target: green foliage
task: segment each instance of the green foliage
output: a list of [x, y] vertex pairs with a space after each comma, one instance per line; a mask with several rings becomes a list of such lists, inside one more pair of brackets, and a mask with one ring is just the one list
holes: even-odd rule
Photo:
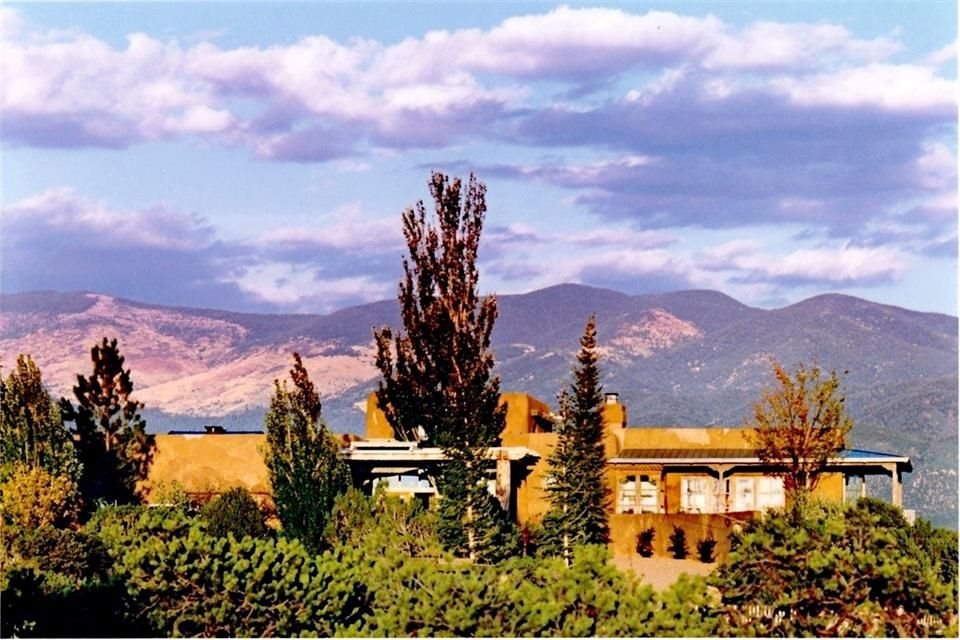
[[649, 586], [642, 586], [632, 574], [623, 574], [611, 565], [605, 547], [576, 547], [569, 569], [560, 558], [515, 558], [495, 566], [418, 559], [376, 569], [370, 580], [375, 593], [373, 610], [357, 625], [341, 631], [345, 634], [363, 636], [559, 637], [673, 635], [710, 635], [714, 629], [703, 582], [682, 582], [659, 597]]
[[700, 539], [697, 543], [697, 550], [699, 561], [706, 563], [712, 563], [715, 559], [715, 550], [717, 543], [712, 534], [706, 538]]
[[820, 369], [815, 366], [810, 369], [800, 365], [792, 375], [774, 360], [772, 367], [779, 386], [775, 389], [765, 391], [760, 401], [754, 404], [753, 433], [748, 436], [757, 450], [758, 457], [765, 463], [779, 468], [784, 481], [784, 489], [791, 502], [804, 502], [812, 492], [829, 460], [845, 447], [845, 438], [854, 425], [846, 411], [837, 373], [833, 370], [829, 377], [823, 377]]
[[339, 445], [322, 420], [320, 399], [298, 353], [293, 353], [295, 364], [290, 373], [294, 389], [288, 389], [286, 382], [275, 381], [275, 392], [265, 419], [267, 443], [263, 454], [268, 471], [278, 515], [285, 534], [299, 539], [312, 551], [321, 551], [324, 545], [324, 531], [336, 497], [347, 489], [351, 482], [349, 469], [339, 456]]
[[454, 551], [459, 556], [470, 556], [478, 562], [496, 562], [519, 553], [519, 536], [516, 526], [509, 513], [503, 510], [497, 500], [487, 489], [487, 478], [478, 459], [466, 464], [462, 460], [455, 459], [448, 462], [443, 474], [437, 482], [440, 495], [438, 510], [438, 534], [446, 549]]
[[689, 552], [686, 540], [686, 532], [681, 528], [674, 525], [673, 531], [669, 537], [670, 543], [668, 549], [672, 554], [675, 559], [685, 559], [689, 553]]
[[299, 540], [286, 538], [270, 539], [214, 537], [194, 525], [183, 535], [165, 540], [156, 536], [145, 539], [122, 556], [118, 567], [125, 578], [131, 595], [145, 614], [155, 633], [162, 636], [331, 636], [339, 628], [355, 623], [363, 614], [367, 605], [366, 590], [354, 571], [363, 564], [361, 559], [330, 553], [315, 556]]
[[57, 574], [66, 582], [80, 583], [89, 578], [104, 578], [110, 565], [110, 559], [103, 543], [97, 538], [85, 532], [58, 528], [48, 525], [35, 528], [4, 527], [5, 560], [14, 564], [33, 567], [37, 569]]
[[205, 505], [201, 511], [201, 515], [206, 524], [207, 533], [219, 537], [226, 537], [229, 533], [239, 538], [246, 536], [260, 538], [269, 535], [270, 529], [266, 526], [264, 515], [254, 498], [247, 489], [240, 487], [231, 489]]
[[28, 530], [7, 526], [3, 532], [3, 575], [0, 581], [2, 614], [0, 618], [0, 633], [5, 637], [16, 635], [22, 637], [91, 637], [144, 635], [134, 622], [135, 616], [128, 610], [122, 586], [110, 573], [111, 561], [101, 541], [87, 533], [45, 526]]
[[123, 505], [119, 506], [103, 506], [96, 511], [84, 526], [84, 530], [100, 539], [105, 545], [110, 555], [116, 560], [142, 541], [148, 538], [158, 538], [162, 540], [169, 540], [184, 536], [191, 528], [205, 525], [202, 521], [198, 521], [181, 508], [171, 507], [150, 507], [138, 505]]
[[652, 527], [642, 530], [637, 536], [636, 543], [636, 550], [639, 555], [643, 557], [652, 557], [654, 552], [653, 545], [653, 541], [655, 537], [655, 528]]
[[428, 440], [431, 445], [442, 447], [451, 462], [442, 470], [438, 488], [445, 497], [440, 509], [442, 540], [460, 555], [489, 556], [496, 550], [483, 547], [511, 534], [502, 528], [510, 521], [492, 516], [485, 495], [485, 449], [498, 443], [504, 422], [504, 409], [499, 407], [499, 379], [492, 375], [494, 361], [489, 342], [498, 310], [494, 297], [479, 298], [477, 256], [486, 207], [484, 185], [471, 176], [464, 192], [459, 179], [450, 180], [442, 173], [432, 173], [430, 188], [435, 204], [436, 227], [428, 223], [423, 201], [403, 213], [403, 229], [410, 257], [403, 262], [405, 276], [400, 285], [399, 299], [404, 332], [396, 335], [386, 327], [375, 333], [378, 350], [376, 363], [382, 375], [378, 390], [379, 403], [399, 440]]
[[54, 475], [42, 467], [29, 467], [19, 462], [14, 464], [7, 477], [0, 485], [0, 507], [4, 524], [28, 529], [43, 526], [66, 526], [76, 521], [79, 511], [79, 496], [77, 483], [68, 476]]
[[77, 480], [81, 470], [69, 432], [64, 427], [59, 407], [53, 400], [43, 384], [40, 370], [29, 355], [20, 354], [17, 359], [15, 369], [4, 379], [0, 381], [0, 478], [5, 477], [16, 464], [43, 469], [51, 474]]
[[144, 405], [130, 398], [134, 388], [129, 369], [123, 369], [124, 358], [120, 353], [116, 341], [105, 338], [91, 349], [93, 370], [89, 378], [79, 374], [73, 390], [77, 403], [75, 407], [67, 398], [61, 401], [64, 420], [74, 424], [73, 433], [79, 458], [83, 466], [80, 482], [81, 492], [91, 505], [98, 501], [113, 502], [122, 504], [137, 502], [137, 482], [145, 480], [155, 447], [154, 437], [146, 433], [144, 421], [139, 413]]
[[439, 557], [442, 551], [437, 532], [437, 513], [421, 508], [417, 503], [379, 492], [371, 497], [363, 495], [359, 490], [352, 488], [337, 498], [326, 531], [327, 544], [331, 547], [338, 546], [361, 548], [366, 552], [378, 556], [396, 552], [405, 557]]
[[[845, 508], [813, 504], [800, 511], [776, 512], [750, 522], [732, 538], [733, 552], [712, 581], [722, 594], [724, 628], [729, 632], [796, 635], [925, 635], [943, 633], [948, 622], [956, 616], [956, 585], [943, 582], [940, 561], [911, 539], [916, 532], [888, 509], [878, 509], [875, 501], [863, 501]], [[768, 612], [783, 611], [782, 619], [754, 615], [758, 606]]]
[[547, 491], [552, 508], [544, 518], [544, 536], [543, 548], [546, 553], [562, 554], [567, 559], [572, 546], [580, 544], [603, 544], [608, 540], [607, 507], [609, 491], [604, 480], [606, 461], [603, 442], [604, 429], [601, 410], [603, 399], [599, 373], [595, 318], [591, 315], [586, 325], [577, 358], [578, 363], [573, 372], [575, 381], [568, 393], [560, 395], [561, 423], [556, 447], [549, 458], [551, 483]]

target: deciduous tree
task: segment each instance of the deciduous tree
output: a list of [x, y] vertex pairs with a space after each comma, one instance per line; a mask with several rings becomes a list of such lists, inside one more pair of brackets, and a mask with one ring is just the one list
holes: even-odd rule
[[75, 407], [67, 398], [61, 401], [64, 420], [73, 423], [73, 434], [79, 458], [83, 466], [80, 487], [84, 497], [92, 503], [99, 500], [120, 503], [131, 503], [137, 500], [137, 482], [146, 478], [155, 447], [153, 436], [146, 433], [144, 420], [140, 414], [143, 404], [130, 398], [134, 388], [129, 369], [124, 368], [124, 358], [119, 351], [117, 340], [105, 338], [91, 349], [93, 371], [89, 377], [78, 375], [73, 391], [77, 402]]
[[267, 440], [263, 454], [268, 471], [278, 515], [284, 532], [299, 539], [310, 549], [318, 551], [324, 547], [324, 531], [337, 496], [350, 487], [350, 471], [339, 455], [339, 442], [328, 430], [321, 416], [321, 401], [298, 352], [293, 354], [294, 365], [290, 372], [293, 388], [288, 388], [286, 381], [274, 380], [275, 391], [265, 421]]
[[816, 365], [809, 369], [800, 364], [792, 375], [779, 363], [773, 362], [773, 371], [778, 384], [774, 389], [765, 391], [760, 401], [754, 404], [753, 433], [749, 436], [760, 460], [778, 469], [776, 473], [783, 477], [785, 492], [794, 502], [803, 500], [815, 487], [828, 462], [844, 448], [846, 436], [854, 424], [846, 412], [839, 379], [835, 370], [825, 377]]
[[561, 553], [568, 562], [573, 544], [605, 544], [609, 534], [607, 516], [608, 491], [603, 476], [606, 460], [603, 443], [602, 392], [598, 360], [595, 317], [591, 316], [586, 324], [573, 372], [575, 380], [569, 391], [560, 394], [561, 418], [557, 445], [549, 459], [551, 482], [547, 490], [552, 507], [544, 519], [544, 549], [548, 552]]
[[69, 432], [64, 426], [59, 406], [52, 399], [43, 383], [40, 369], [29, 355], [21, 355], [17, 359], [15, 369], [0, 383], [0, 464], [4, 470], [3, 475], [12, 470], [13, 465], [20, 464], [30, 468], [40, 468], [54, 475], [61, 475], [76, 481], [80, 472], [75, 449]]
[[438, 481], [441, 494], [441, 533], [448, 547], [478, 557], [494, 550], [505, 533], [507, 523], [486, 490], [485, 454], [488, 447], [497, 445], [504, 422], [504, 411], [498, 407], [500, 380], [491, 374], [494, 362], [489, 342], [498, 310], [494, 296], [479, 297], [477, 256], [486, 207], [484, 185], [471, 175], [465, 189], [458, 178], [451, 180], [441, 173], [433, 173], [429, 187], [435, 204], [435, 223], [429, 223], [423, 201], [403, 213], [402, 220], [409, 256], [403, 260], [404, 275], [399, 293], [403, 331], [395, 335], [388, 327], [375, 332], [378, 349], [377, 364], [382, 376], [378, 391], [379, 403], [399, 439], [424, 440], [443, 449], [450, 460]]

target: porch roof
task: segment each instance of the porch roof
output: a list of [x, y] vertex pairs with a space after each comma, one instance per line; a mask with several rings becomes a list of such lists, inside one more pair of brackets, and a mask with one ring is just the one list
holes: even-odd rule
[[[608, 461], [613, 464], [652, 463], [675, 464], [733, 463], [758, 465], [762, 463], [755, 450], [739, 448], [721, 448], [636, 448], [624, 449], [615, 457]], [[851, 466], [885, 464], [911, 465], [909, 457], [900, 455], [860, 449], [847, 448], [841, 451], [831, 460], [830, 465]]]

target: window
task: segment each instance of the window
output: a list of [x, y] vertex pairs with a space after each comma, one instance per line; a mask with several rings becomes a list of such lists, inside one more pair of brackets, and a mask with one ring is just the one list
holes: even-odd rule
[[751, 511], [755, 510], [754, 488], [755, 478], [749, 477], [740, 477], [735, 479], [734, 483], [735, 487], [733, 506], [733, 511]]
[[756, 511], [781, 507], [785, 505], [785, 497], [782, 477], [738, 477], [734, 479], [734, 491], [732, 509], [736, 511]]
[[617, 513], [634, 513], [639, 505], [637, 503], [637, 479], [635, 475], [628, 475], [621, 478], [619, 485], [617, 508]]
[[659, 511], [659, 497], [656, 478], [649, 475], [641, 475], [632, 474], [621, 477], [619, 482], [617, 502], [617, 513], [654, 513]]
[[762, 477], [757, 479], [757, 509], [779, 508], [785, 506], [785, 496], [783, 478], [775, 477]]
[[658, 495], [656, 479], [646, 475], [640, 475], [640, 490], [639, 503], [641, 512], [658, 512]]
[[713, 504], [712, 496], [714, 488], [714, 483], [711, 478], [701, 477], [683, 477], [681, 480], [681, 510], [687, 512], [707, 513], [711, 511]]

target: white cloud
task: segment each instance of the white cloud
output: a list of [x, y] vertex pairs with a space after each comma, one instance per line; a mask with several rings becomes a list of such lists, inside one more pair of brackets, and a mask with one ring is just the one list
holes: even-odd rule
[[[531, 87], [538, 80], [566, 82], [573, 85], [609, 80], [633, 69], [658, 70], [660, 78], [626, 95], [627, 101], [650, 102], [671, 88], [692, 69], [703, 75], [700, 100], [724, 100], [748, 90], [784, 94], [797, 104], [823, 106], [878, 106], [889, 109], [937, 109], [955, 106], [955, 85], [928, 67], [879, 63], [901, 47], [892, 38], [858, 39], [841, 25], [756, 22], [737, 29], [712, 16], [694, 17], [656, 11], [640, 14], [609, 8], [572, 8], [563, 6], [543, 14], [512, 17], [488, 30], [433, 31], [389, 46], [366, 38], [339, 42], [320, 34], [286, 44], [224, 48], [208, 42], [185, 46], [174, 40], [163, 41], [142, 33], [131, 33], [121, 48], [85, 33], [27, 31], [14, 11], [2, 13], [5, 89], [0, 106], [5, 114], [5, 137], [40, 146], [124, 146], [141, 141], [191, 135], [212, 136], [231, 144], [243, 141], [265, 158], [322, 162], [379, 146], [447, 146], [462, 137], [489, 135], [511, 109], [537, 108], [545, 96]], [[331, 129], [345, 129], [344, 139], [321, 145], [315, 141]], [[769, 83], [762, 74], [741, 78], [737, 73], [775, 69], [780, 74]], [[572, 99], [572, 110], [584, 105]]]
[[275, 250], [291, 249], [301, 251], [328, 248], [341, 250], [359, 255], [399, 251], [403, 245], [402, 235], [396, 216], [372, 218], [355, 205], [341, 205], [319, 225], [312, 227], [285, 227], [272, 230], [258, 236], [253, 245], [262, 249]]
[[732, 272], [736, 278], [748, 281], [766, 281], [774, 283], [814, 283], [830, 285], [867, 285], [893, 281], [902, 276], [910, 266], [910, 259], [897, 248], [885, 246], [860, 247], [847, 245], [834, 247], [801, 248], [777, 254], [762, 251], [757, 244], [748, 242], [738, 242], [725, 244], [704, 252], [699, 261], [704, 268]]
[[831, 56], [846, 61], [875, 61], [885, 59], [902, 48], [898, 43], [888, 38], [879, 38], [872, 40], [855, 39], [845, 27], [831, 24], [792, 24], [761, 21], [747, 26], [741, 32], [725, 31], [717, 44], [707, 55], [703, 63], [706, 68], [737, 69], [792, 68], [813, 68], [824, 64], [826, 58]]
[[916, 111], [955, 112], [957, 103], [957, 82], [940, 77], [932, 68], [912, 65], [871, 64], [864, 67], [848, 68], [807, 77], [783, 76], [772, 80], [772, 87], [788, 96], [795, 104], [804, 106], [857, 107], [873, 106], [893, 111]]
[[75, 235], [88, 241], [123, 244], [158, 249], [181, 250], [201, 250], [210, 243], [213, 230], [197, 217], [160, 207], [137, 211], [117, 211], [98, 201], [81, 196], [69, 188], [57, 188], [8, 204], [3, 211], [3, 225], [6, 231], [12, 232], [28, 228], [34, 232], [44, 228]]
[[958, 41], [954, 40], [953, 42], [927, 56], [924, 62], [929, 65], [936, 66], [940, 66], [948, 63], [957, 61], [958, 53]]

